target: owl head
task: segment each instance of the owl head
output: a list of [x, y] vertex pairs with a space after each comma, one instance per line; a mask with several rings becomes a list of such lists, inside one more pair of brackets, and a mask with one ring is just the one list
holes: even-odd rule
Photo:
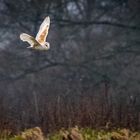
[[50, 43], [49, 42], [45, 42], [45, 44], [44, 44], [47, 49], [50, 49]]

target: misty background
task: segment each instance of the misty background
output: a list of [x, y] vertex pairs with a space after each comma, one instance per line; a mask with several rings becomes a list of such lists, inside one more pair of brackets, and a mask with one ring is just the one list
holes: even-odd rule
[[[0, 129], [11, 129], [15, 131], [34, 126], [40, 126], [46, 132], [64, 127], [70, 127], [76, 125], [93, 127], [97, 128], [104, 127], [127, 127], [131, 129], [140, 129], [140, 0], [53, 0], [0, 0]], [[50, 44], [50, 50], [46, 51], [38, 51], [27, 49], [28, 43], [23, 42], [18, 38], [21, 32], [27, 33], [35, 37], [41, 23], [46, 16], [50, 16], [51, 22], [50, 28], [47, 40]]]

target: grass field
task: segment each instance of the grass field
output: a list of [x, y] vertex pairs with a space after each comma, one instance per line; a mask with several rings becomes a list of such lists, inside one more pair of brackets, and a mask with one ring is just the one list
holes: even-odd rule
[[40, 128], [38, 127], [33, 128], [25, 130], [26, 131], [19, 133], [21, 134], [15, 135], [16, 136], [10, 134], [10, 132], [6, 130], [0, 133], [0, 140], [140, 140], [140, 133], [138, 132], [133, 132], [129, 130], [124, 128], [125, 129], [107, 130], [97, 130], [89, 128], [79, 128], [76, 126], [77, 127], [66, 129], [62, 129], [56, 132], [48, 134], [47, 136], [43, 136], [43, 134]]

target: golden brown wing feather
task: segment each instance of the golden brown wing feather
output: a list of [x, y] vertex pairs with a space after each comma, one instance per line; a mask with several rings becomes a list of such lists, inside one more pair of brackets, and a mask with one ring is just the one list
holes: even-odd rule
[[47, 34], [48, 36], [48, 32], [50, 25], [50, 18], [48, 17], [46, 17], [42, 23], [40, 27], [39, 31], [36, 37], [36, 40], [42, 45], [44, 45], [46, 40]]
[[45, 43], [48, 32], [46, 28], [40, 35], [37, 41], [41, 44], [44, 44]]

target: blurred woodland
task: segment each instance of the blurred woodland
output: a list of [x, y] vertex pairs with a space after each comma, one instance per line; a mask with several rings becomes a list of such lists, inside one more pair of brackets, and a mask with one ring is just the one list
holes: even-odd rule
[[[84, 127], [86, 126], [95, 128], [108, 127], [123, 127], [140, 130], [140, 0], [0, 0], [0, 129], [11, 129], [17, 131], [30, 127], [39, 126], [46, 132], [58, 129], [62, 127], [71, 127], [77, 125]], [[47, 40], [50, 44], [51, 48], [47, 51], [36, 51], [25, 48], [29, 45], [22, 42], [19, 38], [20, 33], [24, 32], [29, 34], [35, 36], [41, 23], [46, 16], [50, 16], [51, 20], [51, 25]]]

